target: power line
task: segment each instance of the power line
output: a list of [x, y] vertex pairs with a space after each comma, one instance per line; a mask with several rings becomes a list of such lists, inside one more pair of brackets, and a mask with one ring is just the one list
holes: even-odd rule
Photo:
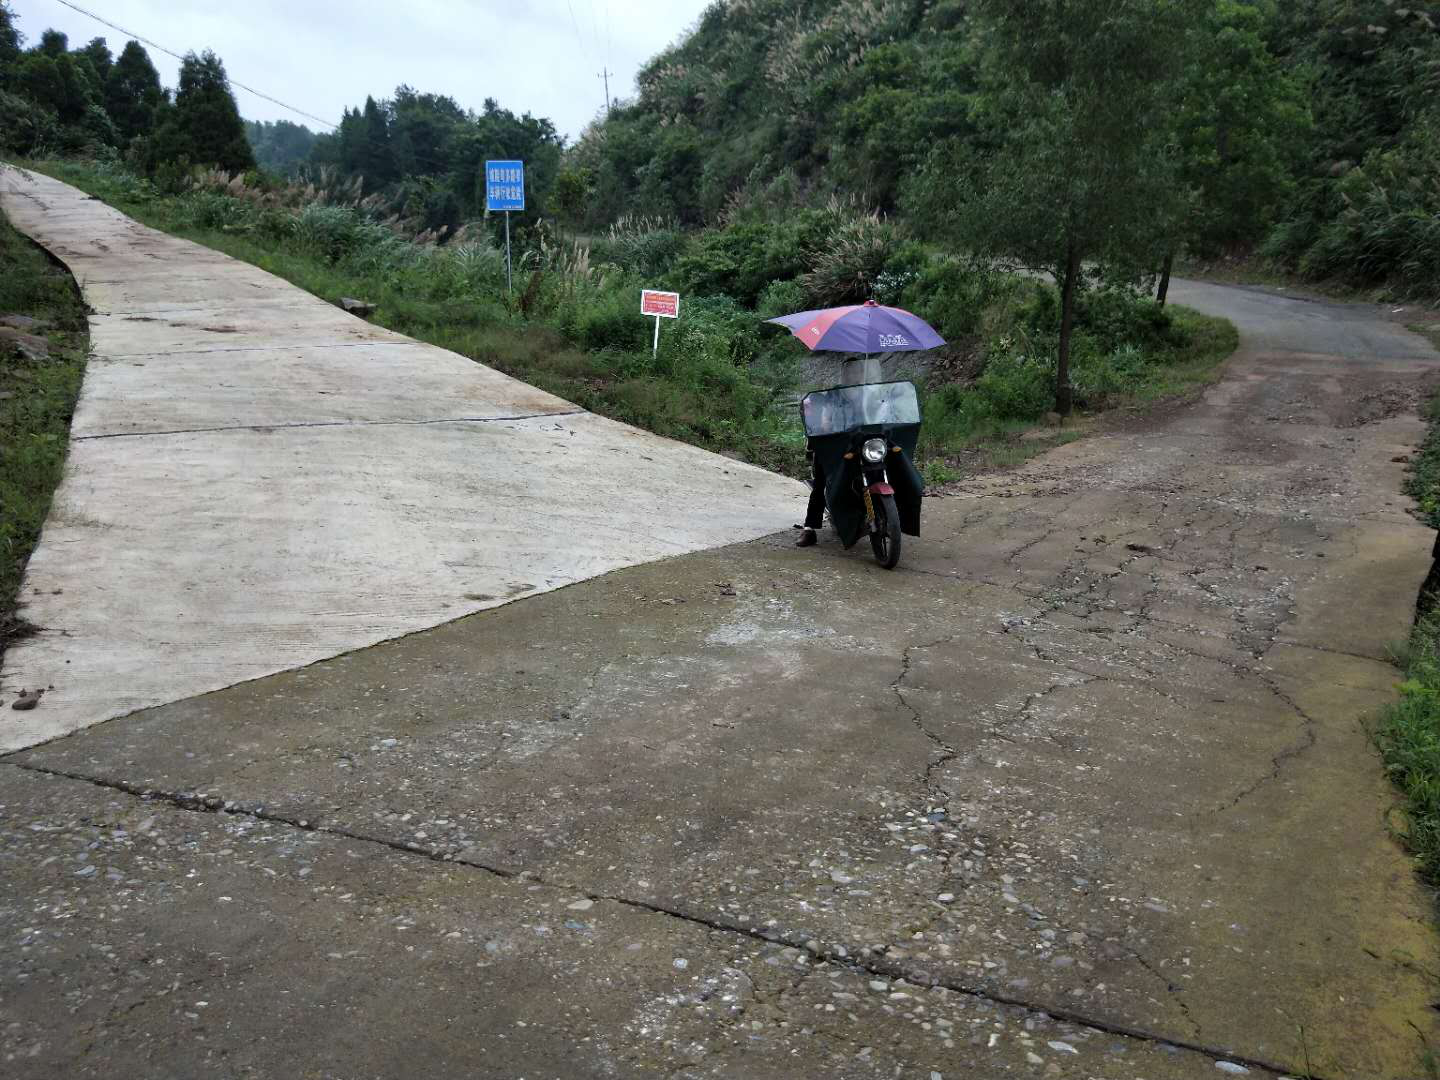
[[[156, 50], [183, 62], [185, 57], [143, 36], [114, 23], [68, 0], [55, 0], [60, 4], [92, 19]], [[315, 116], [231, 78], [231, 84], [255, 96], [329, 128], [338, 128], [337, 124]]]
[[590, 17], [593, 38], [596, 45], [597, 51], [601, 48], [599, 28], [599, 23], [594, 4], [594, 0], [587, 0]]
[[587, 59], [590, 59], [590, 50], [586, 48], [580, 32], [579, 24], [574, 11], [572, 0], [566, 0], [567, 6], [578, 45]]

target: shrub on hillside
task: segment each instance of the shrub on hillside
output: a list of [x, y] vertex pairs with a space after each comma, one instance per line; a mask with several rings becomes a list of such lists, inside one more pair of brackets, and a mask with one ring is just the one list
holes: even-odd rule
[[365, 219], [363, 215], [349, 208], [311, 204], [301, 210], [296, 219], [293, 235], [297, 246], [308, 253], [333, 263], [363, 248], [367, 243], [376, 241], [384, 230]]
[[794, 313], [807, 309], [808, 296], [805, 290], [797, 280], [773, 281], [762, 290], [757, 304], [756, 315], [763, 320]]
[[804, 269], [804, 255], [789, 229], [760, 222], [747, 222], [702, 233], [687, 252], [676, 262], [674, 277], [681, 291], [691, 294], [728, 296], [747, 306], [753, 306], [766, 285], [775, 280], [793, 278]]
[[[1342, 206], [1333, 218], [1313, 230], [1297, 263], [1304, 276], [1314, 279], [1336, 278], [1360, 285], [1388, 283], [1397, 295], [1440, 301], [1440, 124], [1435, 133], [1426, 132], [1398, 150], [1370, 155], [1361, 167], [1351, 170], [1337, 187]], [[1279, 249], [1278, 240], [1270, 250]]]
[[48, 148], [60, 146], [62, 133], [54, 113], [16, 95], [0, 90], [0, 152], [22, 156], [42, 155]]
[[955, 340], [983, 332], [986, 313], [999, 305], [1011, 302], [1030, 285], [1014, 275], [1000, 272], [983, 263], [947, 257], [934, 259], [923, 264], [914, 278], [905, 288], [899, 298], [900, 304], [924, 318], [945, 338]]
[[177, 201], [178, 218], [184, 224], [203, 229], [213, 229], [230, 232], [245, 232], [254, 229], [259, 216], [254, 205], [226, 195], [208, 191], [197, 191]]
[[657, 282], [668, 275], [687, 246], [688, 237], [677, 225], [664, 219], [625, 215], [591, 244], [591, 260], [595, 265], [609, 264]]
[[616, 350], [624, 351], [637, 350], [649, 344], [646, 332], [650, 328], [638, 312], [638, 293], [628, 289], [607, 291], [592, 289], [577, 297], [569, 307], [569, 326], [565, 327], [569, 336], [584, 349], [591, 351]]
[[1052, 407], [1054, 399], [1054, 362], [1047, 351], [1016, 350], [1000, 352], [991, 356], [972, 391], [986, 415], [1008, 420], [1032, 420], [1041, 416]]
[[[1086, 339], [1084, 345], [1076, 344], [1077, 352], [1087, 346], [1105, 352], [1132, 344], [1146, 350], [1165, 350], [1179, 343], [1172, 314], [1149, 298], [1123, 288], [1102, 288], [1083, 292], [1076, 301], [1075, 331]], [[1019, 324], [1040, 332], [1059, 334], [1061, 315], [1059, 295], [1054, 288], [1034, 290], [1018, 313]]]
[[807, 271], [800, 279], [813, 307], [825, 307], [862, 302], [872, 298], [877, 282], [900, 247], [902, 235], [897, 225], [876, 215], [861, 215], [843, 218], [824, 239], [806, 252]]

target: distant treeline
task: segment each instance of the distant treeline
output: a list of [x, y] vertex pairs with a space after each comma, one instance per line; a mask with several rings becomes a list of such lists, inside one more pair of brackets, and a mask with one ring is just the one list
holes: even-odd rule
[[122, 154], [150, 173], [204, 164], [239, 172], [256, 166], [221, 60], [209, 51], [185, 56], [174, 94], [164, 88], [144, 47], [130, 40], [116, 59], [103, 38], [96, 37], [80, 49], [70, 49], [66, 34], [47, 29], [34, 46], [26, 50], [12, 10], [0, 0], [0, 152], [34, 156], [59, 153]]
[[364, 194], [386, 209], [430, 229], [453, 228], [484, 213], [484, 161], [495, 157], [526, 161], [527, 204], [533, 216], [546, 213], [548, 197], [561, 162], [563, 142], [550, 120], [512, 112], [487, 98], [479, 112], [467, 110], [450, 97], [399, 87], [391, 98], [346, 110], [336, 132], [319, 134], [291, 121], [245, 122], [240, 117], [221, 60], [210, 51], [185, 57], [175, 92], [165, 89], [144, 47], [130, 40], [116, 59], [101, 36], [74, 50], [64, 34], [49, 29], [28, 50], [9, 5], [0, 0], [0, 153], [22, 156], [68, 155], [113, 156], [151, 176], [178, 182], [195, 166], [217, 167], [236, 174], [258, 169], [293, 179], [324, 168], [331, 179], [359, 178]]
[[361, 177], [365, 196], [380, 195], [391, 210], [432, 230], [481, 217], [485, 209], [484, 162], [488, 159], [522, 159], [526, 164], [527, 206], [534, 215], [543, 215], [562, 158], [563, 142], [551, 121], [502, 109], [494, 99], [486, 99], [479, 113], [464, 109], [452, 97], [418, 92], [402, 84], [391, 98], [378, 101], [368, 96], [363, 107], [346, 110], [337, 131], [317, 135], [304, 126], [284, 121], [246, 124], [246, 129], [260, 167], [279, 175], [301, 178], [317, 167], [330, 169], [343, 178]]

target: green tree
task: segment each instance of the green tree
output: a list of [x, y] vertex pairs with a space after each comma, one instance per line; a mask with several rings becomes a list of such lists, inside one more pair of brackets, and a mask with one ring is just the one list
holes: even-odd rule
[[1275, 10], [1269, 0], [1216, 0], [1194, 28], [1193, 48], [1176, 115], [1182, 182], [1196, 193], [1195, 205], [1181, 237], [1196, 253], [1207, 256], [1251, 246], [1273, 222], [1275, 211], [1290, 193], [1308, 133], [1310, 121], [1302, 75], [1286, 68], [1270, 51], [1266, 39]]
[[1072, 408], [1069, 362], [1076, 301], [1086, 263], [1133, 268], [1148, 258], [1164, 225], [1176, 169], [1164, 141], [1166, 109], [1183, 66], [1186, 29], [1200, 0], [1035, 0], [1019, 5], [1007, 0], [974, 0], [971, 6], [980, 58], [980, 88], [975, 101], [985, 152], [954, 139], [931, 160], [914, 190], [913, 208], [975, 253], [1011, 260], [1052, 275], [1061, 291], [1061, 319], [1055, 377], [1055, 407], [1063, 416]]
[[137, 41], [127, 43], [111, 70], [105, 85], [104, 101], [105, 107], [122, 140], [127, 143], [137, 137], [152, 134], [159, 112], [167, 100], [159, 76], [146, 51]]
[[453, 142], [469, 122], [466, 112], [451, 97], [417, 92], [413, 88], [403, 85], [396, 89], [393, 101], [389, 103], [390, 132], [397, 170], [401, 175], [441, 177], [450, 172]]
[[114, 61], [105, 38], [101, 37], [95, 37], [81, 49], [76, 51], [75, 55], [87, 58], [90, 62], [94, 72], [98, 79], [98, 85], [102, 85], [109, 76]]
[[[83, 58], [79, 60], [64, 51], [57, 55], [41, 47], [25, 53], [16, 64], [13, 80], [18, 93], [40, 106], [53, 112], [62, 125], [79, 129], [104, 118], [90, 63]], [[91, 116], [98, 111], [99, 117]]]
[[182, 62], [175, 101], [153, 138], [148, 157], [152, 170], [163, 164], [187, 161], [195, 165], [210, 165], [235, 173], [255, 168], [255, 160], [222, 63], [214, 53], [208, 50], [200, 55], [188, 53]]
[[395, 156], [391, 141], [387, 112], [371, 97], [367, 96], [361, 119], [362, 124], [356, 163], [365, 180], [365, 191], [370, 192], [380, 190], [398, 178]]
[[292, 174], [308, 159], [317, 136], [305, 126], [284, 120], [271, 122], [246, 122], [247, 137], [260, 167], [277, 174]]
[[23, 38], [16, 25], [16, 18], [6, 0], [0, 0], [0, 89], [10, 85], [15, 67], [21, 56]]

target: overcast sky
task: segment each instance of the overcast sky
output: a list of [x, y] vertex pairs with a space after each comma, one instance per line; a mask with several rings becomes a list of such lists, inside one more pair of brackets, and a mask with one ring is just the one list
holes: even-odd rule
[[[601, 68], [609, 68], [612, 97], [633, 96], [635, 73], [642, 64], [689, 29], [710, 0], [670, 0], [641, 4], [626, 0], [240, 0], [75, 0], [77, 5], [179, 54], [211, 48], [223, 59], [230, 78], [333, 123], [345, 107], [362, 104], [366, 95], [387, 97], [399, 83], [454, 97], [463, 107], [478, 108], [486, 97], [495, 97], [503, 107], [549, 117], [572, 141], [605, 104]], [[128, 36], [52, 0], [9, 0], [30, 45], [49, 27], [68, 33], [72, 49], [102, 35], [117, 56]], [[259, 120], [290, 119], [316, 129], [317, 125], [235, 87], [242, 115]], [[175, 84], [179, 61], [146, 46], [167, 87]]]

